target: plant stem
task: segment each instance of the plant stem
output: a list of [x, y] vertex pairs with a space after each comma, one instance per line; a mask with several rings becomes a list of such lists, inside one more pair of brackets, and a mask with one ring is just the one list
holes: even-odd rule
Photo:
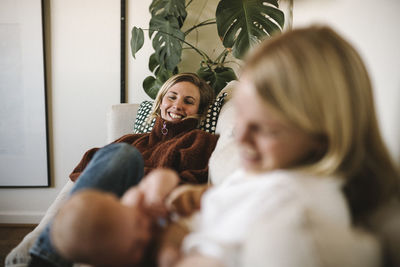
[[234, 61], [226, 61], [225, 64], [230, 64], [228, 63], [236, 64], [239, 68], [242, 67], [238, 62]]
[[[159, 30], [153, 30], [170, 36], [184, 43], [193, 49], [199, 54], [203, 57], [204, 60], [208, 62], [208, 61], [212, 61], [208, 56], [208, 55], [199, 49], [194, 46], [183, 39], [179, 38], [172, 34]], [[151, 29], [142, 29], [148, 31]]]
[[[215, 61], [217, 64], [223, 64], [225, 61], [227, 55], [229, 54], [229, 50], [225, 48], [217, 58]], [[222, 57], [222, 61], [221, 59]]]
[[216, 22], [215, 18], [213, 19], [209, 19], [202, 22], [198, 24], [193, 26], [184, 32], [185, 36], [195, 29], [203, 26], [214, 24], [216, 24]]
[[194, 1], [192, 0], [190, 0], [185, 7], [186, 8]]

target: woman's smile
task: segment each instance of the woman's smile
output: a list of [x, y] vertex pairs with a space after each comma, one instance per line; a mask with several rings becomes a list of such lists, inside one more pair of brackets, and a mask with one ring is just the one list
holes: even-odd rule
[[169, 117], [173, 120], [180, 120], [184, 118], [185, 117], [186, 117], [185, 115], [181, 114], [180, 114], [173, 112], [169, 111], [171, 112], [168, 112]]
[[198, 112], [199, 107], [200, 103], [200, 95], [199, 88], [195, 85], [189, 82], [183, 81], [175, 84], [169, 89], [163, 98], [160, 106], [161, 116], [164, 120], [176, 122], [184, 119], [189, 116], [195, 116]]

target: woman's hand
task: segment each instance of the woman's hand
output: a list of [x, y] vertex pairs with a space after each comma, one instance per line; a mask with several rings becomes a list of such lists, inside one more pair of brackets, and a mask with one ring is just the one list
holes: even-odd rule
[[194, 212], [200, 209], [201, 198], [203, 193], [208, 189], [208, 185], [182, 185], [173, 190], [166, 200], [166, 205], [169, 211], [174, 212], [183, 217], [190, 216]]
[[177, 263], [181, 256], [180, 247], [181, 249], [181, 244], [184, 238], [189, 232], [189, 230], [186, 225], [178, 222], [171, 222], [168, 226], [164, 228], [159, 237], [158, 246], [159, 246], [157, 254], [157, 262], [159, 267], [169, 267], [173, 266]]
[[[178, 174], [174, 171], [170, 169], [156, 169], [145, 176], [136, 188], [136, 189], [143, 193], [144, 197], [144, 207], [149, 213], [155, 217], [165, 217], [167, 214], [167, 209], [165, 205], [165, 201], [167, 197], [171, 192], [175, 188], [176, 188], [179, 182], [179, 178]], [[129, 191], [134, 190], [135, 191], [135, 187], [127, 191], [124, 196], [129, 195]]]

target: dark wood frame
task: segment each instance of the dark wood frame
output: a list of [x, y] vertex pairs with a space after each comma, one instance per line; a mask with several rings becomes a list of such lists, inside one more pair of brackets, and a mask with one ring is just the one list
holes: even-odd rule
[[121, 66], [120, 83], [120, 103], [125, 103], [127, 102], [126, 97], [126, 0], [121, 0], [121, 16], [120, 14], [121, 22], [121, 55], [120, 62], [121, 60], [120, 68]]

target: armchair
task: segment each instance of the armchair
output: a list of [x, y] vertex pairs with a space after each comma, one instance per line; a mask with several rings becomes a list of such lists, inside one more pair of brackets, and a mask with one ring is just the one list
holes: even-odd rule
[[[57, 212], [59, 208], [65, 201], [69, 192], [73, 186], [73, 182], [68, 179], [66, 183], [54, 201], [48, 209], [37, 227], [32, 232], [25, 236], [21, 242], [6, 256], [5, 266], [14, 267], [18, 267], [27, 266], [30, 260], [29, 250], [38, 237], [41, 232], [47, 224], [54, 216]], [[137, 112], [139, 108], [139, 104], [117, 104], [111, 106], [106, 115], [107, 129], [107, 144], [126, 134], [132, 133], [133, 127]], [[224, 98], [226, 103], [221, 109], [220, 116], [216, 128], [216, 132], [222, 136], [218, 142], [216, 148], [221, 153], [231, 153], [235, 148], [231, 145], [232, 139], [232, 134], [233, 126], [227, 127], [228, 125], [233, 123], [233, 110], [232, 103], [227, 102], [229, 101], [231, 88], [226, 88], [223, 92], [229, 91], [228, 97]], [[228, 158], [233, 159], [228, 163], [224, 160], [227, 158], [214, 153], [210, 161], [216, 161], [213, 165], [213, 171], [216, 181], [222, 181], [223, 177], [237, 168], [238, 159], [230, 154]], [[211, 164], [210, 166], [210, 175], [211, 173]], [[227, 168], [228, 164], [231, 169]], [[232, 155], [238, 155], [236, 153]]]

